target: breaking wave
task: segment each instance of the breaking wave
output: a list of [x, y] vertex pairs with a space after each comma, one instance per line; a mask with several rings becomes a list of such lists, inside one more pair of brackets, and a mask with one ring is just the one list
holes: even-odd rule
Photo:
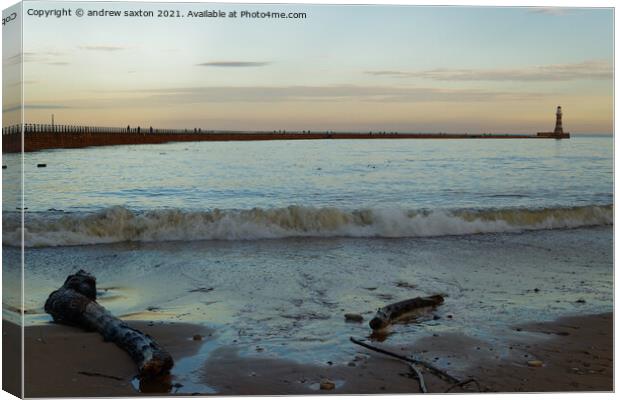
[[[166, 209], [146, 211], [134, 211], [120, 206], [108, 208], [96, 213], [26, 213], [24, 235], [25, 247], [37, 247], [98, 244], [130, 241], [143, 242], [209, 240], [249, 240], [297, 237], [370, 237], [390, 238], [456, 235], [550, 229], [572, 228], [613, 224], [613, 205], [561, 208], [531, 209], [436, 210], [371, 209], [348, 211], [335, 208], [318, 208], [298, 206], [270, 209], [193, 211]], [[19, 247], [22, 233], [19, 214], [3, 214], [3, 244]]]

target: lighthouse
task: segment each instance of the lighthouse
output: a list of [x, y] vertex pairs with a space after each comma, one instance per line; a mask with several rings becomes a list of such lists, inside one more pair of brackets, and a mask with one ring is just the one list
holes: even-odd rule
[[570, 134], [563, 131], [562, 120], [562, 110], [561, 106], [557, 106], [556, 113], [556, 120], [555, 127], [553, 132], [538, 132], [537, 136], [543, 138], [552, 138], [559, 139], [570, 138]]
[[558, 106], [556, 112], [556, 122], [554, 132], [555, 135], [559, 136], [563, 135], [562, 120], [562, 111], [561, 106]]

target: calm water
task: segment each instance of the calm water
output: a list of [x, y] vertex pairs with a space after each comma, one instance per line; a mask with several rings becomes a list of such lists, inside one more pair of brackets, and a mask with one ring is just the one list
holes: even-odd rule
[[[444, 293], [447, 301], [434, 312], [441, 319], [424, 318], [417, 324], [394, 325], [387, 339], [390, 343], [409, 342], [432, 332], [458, 331], [499, 343], [518, 321], [553, 319], [561, 315], [613, 310], [613, 150], [610, 136], [564, 140], [411, 140], [182, 143], [47, 151], [25, 154], [26, 200], [26, 304], [28, 324], [49, 322], [41, 307], [47, 296], [71, 273], [83, 267], [98, 277], [101, 304], [126, 319], [179, 320], [207, 324], [217, 330], [214, 346], [236, 344], [253, 355], [259, 345], [265, 354], [318, 362], [346, 360], [356, 353], [347, 337], [370, 335], [367, 322], [379, 306], [415, 296]], [[5, 186], [3, 247], [6, 278], [18, 276], [20, 234], [17, 198], [6, 195], [18, 171], [15, 155], [4, 155], [3, 181]], [[367, 320], [362, 324], [344, 323], [343, 313], [360, 312]], [[17, 307], [19, 294], [6, 288], [5, 310]], [[185, 360], [176, 372], [191, 380], [193, 360]]]
[[[612, 203], [612, 137], [580, 138], [566, 140], [393, 140], [230, 142], [103, 147], [47, 151], [25, 154], [26, 205], [32, 213], [56, 208], [68, 211], [96, 211], [106, 207], [121, 206], [136, 210], [175, 208], [199, 210], [224, 209], [279, 208], [293, 205], [350, 209], [401, 207], [411, 209], [514, 207], [530, 208], [606, 204]], [[3, 184], [15, 179], [16, 168], [3, 171]], [[5, 200], [10, 207], [18, 203], [14, 198]], [[36, 163], [46, 163], [48, 168], [36, 168]], [[7, 161], [16, 155], [3, 155]]]

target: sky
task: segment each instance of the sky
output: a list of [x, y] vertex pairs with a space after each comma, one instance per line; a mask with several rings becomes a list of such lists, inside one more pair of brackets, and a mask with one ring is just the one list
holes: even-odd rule
[[[532, 133], [553, 130], [556, 105], [564, 109], [564, 129], [573, 133], [611, 133], [613, 129], [613, 11], [609, 9], [384, 6], [180, 4], [28, 2], [24, 3], [23, 55], [4, 50], [4, 124], [19, 118], [18, 104], [6, 100], [24, 83], [25, 122], [49, 123], [54, 113], [56, 123], [107, 126], [151, 126], [155, 127], [248, 130], [273, 130]], [[156, 10], [163, 9], [178, 10], [185, 18], [83, 17], [42, 18], [27, 15], [28, 10], [77, 9], [76, 3], [85, 10]], [[186, 13], [206, 10], [304, 12], [306, 19], [190, 18]], [[15, 71], [23, 60], [23, 80]]]

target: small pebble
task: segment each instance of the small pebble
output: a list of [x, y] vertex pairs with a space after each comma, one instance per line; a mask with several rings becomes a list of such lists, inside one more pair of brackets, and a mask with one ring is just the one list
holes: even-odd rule
[[543, 362], [539, 360], [530, 360], [527, 362], [528, 366], [533, 367], [541, 367], [543, 366]]
[[363, 322], [364, 318], [361, 315], [352, 313], [348, 313], [344, 315], [345, 319], [345, 321], [350, 322], [356, 322], [360, 323]]
[[320, 389], [323, 390], [333, 390], [335, 387], [335, 383], [327, 379], [325, 379], [321, 381], [320, 385]]

